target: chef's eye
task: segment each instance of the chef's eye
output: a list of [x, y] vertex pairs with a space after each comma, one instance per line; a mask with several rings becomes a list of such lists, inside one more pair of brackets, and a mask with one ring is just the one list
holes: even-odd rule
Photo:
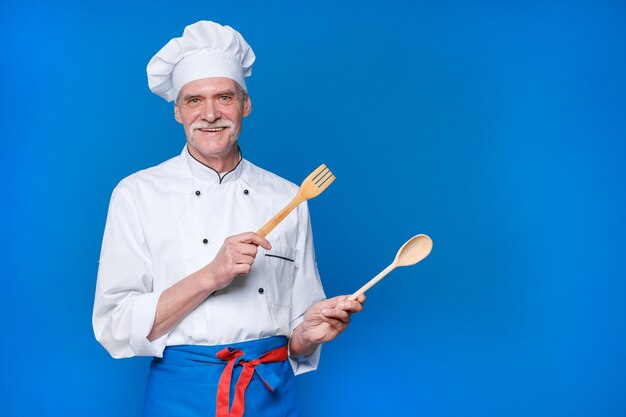
[[232, 102], [233, 98], [232, 96], [228, 95], [221, 95], [217, 98], [220, 103], [224, 104], [228, 104]]

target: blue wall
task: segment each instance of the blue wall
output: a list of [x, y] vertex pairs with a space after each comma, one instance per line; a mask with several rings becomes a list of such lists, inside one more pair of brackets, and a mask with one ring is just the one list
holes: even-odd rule
[[234, 26], [247, 38], [259, 56], [249, 83], [254, 109], [240, 138], [245, 157], [297, 183], [320, 162], [328, 163], [339, 179], [311, 205], [319, 265], [329, 296], [351, 292], [389, 263], [404, 240], [417, 233], [429, 233], [436, 243], [432, 255], [419, 265], [399, 270], [370, 292], [366, 308], [340, 338], [325, 347], [320, 371], [299, 377], [305, 415], [536, 416], [626, 416], [625, 312], [626, 232], [626, 3], [619, 1], [526, 1], [352, 2], [341, 5], [326, 1], [297, 2], [101, 2], [91, 5], [81, 2], [4, 2], [0, 5], [1, 77], [2, 250], [0, 416], [139, 416], [148, 362], [147, 358], [113, 361], [92, 337], [91, 314], [99, 250], [110, 192], [122, 177], [176, 155], [185, 143], [182, 130], [172, 117], [172, 106], [148, 92], [144, 66], [159, 48], [195, 20], [209, 19]]

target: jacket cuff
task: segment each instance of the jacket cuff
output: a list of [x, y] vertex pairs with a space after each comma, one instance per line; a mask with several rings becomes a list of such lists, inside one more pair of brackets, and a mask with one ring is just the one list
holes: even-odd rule
[[[306, 356], [292, 355], [290, 351], [290, 345], [288, 342], [288, 358], [293, 370], [294, 374], [297, 375], [316, 370], [318, 366], [320, 358], [322, 345], [318, 345], [312, 353]], [[292, 322], [291, 326], [290, 339], [296, 327], [301, 324], [303, 320], [303, 316], [302, 316]]]
[[139, 296], [134, 300], [131, 311], [130, 332], [130, 346], [136, 356], [147, 356], [162, 357], [166, 344], [169, 332], [157, 339], [151, 342], [147, 338], [153, 326], [156, 314], [156, 309], [161, 292], [144, 294]]

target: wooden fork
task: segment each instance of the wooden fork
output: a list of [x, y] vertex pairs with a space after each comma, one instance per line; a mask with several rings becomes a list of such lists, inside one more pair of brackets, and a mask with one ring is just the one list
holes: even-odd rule
[[322, 164], [307, 177], [302, 183], [298, 192], [291, 202], [270, 220], [256, 233], [265, 238], [293, 209], [294, 209], [300, 204], [319, 195], [335, 180], [335, 176], [325, 164]]

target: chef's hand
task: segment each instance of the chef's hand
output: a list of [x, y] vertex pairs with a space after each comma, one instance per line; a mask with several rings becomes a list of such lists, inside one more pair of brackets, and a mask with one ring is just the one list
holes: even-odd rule
[[303, 322], [294, 330], [290, 343], [290, 349], [292, 354], [301, 355], [306, 355], [312, 352], [317, 345], [332, 340], [345, 330], [350, 322], [351, 318], [351, 314], [361, 312], [366, 299], [365, 295], [361, 295], [355, 300], [351, 301], [347, 301], [348, 295], [344, 295], [321, 301], [315, 304], [305, 313]]
[[214, 259], [205, 267], [207, 272], [212, 279], [215, 290], [221, 289], [227, 286], [233, 281], [236, 276], [248, 274], [254, 261], [259, 245], [267, 250], [271, 249], [270, 243], [264, 238], [253, 232], [249, 232], [228, 237], [224, 242]]

